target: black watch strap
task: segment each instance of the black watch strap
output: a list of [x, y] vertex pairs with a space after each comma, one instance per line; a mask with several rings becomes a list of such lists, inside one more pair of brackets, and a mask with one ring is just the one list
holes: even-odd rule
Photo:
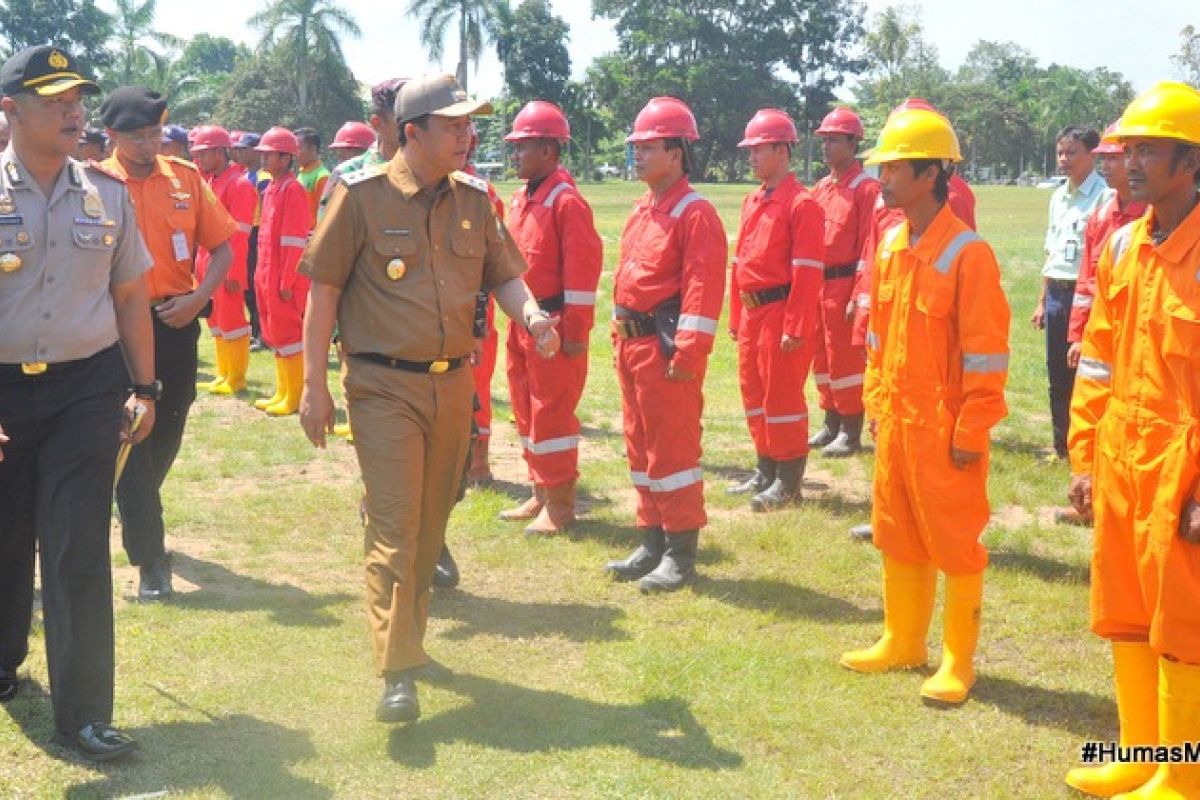
[[162, 382], [157, 379], [148, 384], [133, 384], [132, 389], [133, 395], [156, 402], [161, 399], [162, 391]]

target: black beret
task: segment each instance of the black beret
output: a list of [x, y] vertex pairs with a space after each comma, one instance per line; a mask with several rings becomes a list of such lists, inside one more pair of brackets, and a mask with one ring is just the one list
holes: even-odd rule
[[103, 103], [99, 110], [102, 122], [107, 127], [119, 132], [128, 131], [150, 126], [164, 125], [168, 117], [167, 101], [158, 93], [146, 87], [134, 86], [126, 86], [114, 90]]
[[96, 84], [82, 75], [75, 59], [59, 48], [47, 45], [26, 48], [11, 56], [0, 69], [0, 89], [7, 97], [29, 91], [45, 96], [56, 95], [78, 86], [84, 94], [98, 94], [100, 90]]

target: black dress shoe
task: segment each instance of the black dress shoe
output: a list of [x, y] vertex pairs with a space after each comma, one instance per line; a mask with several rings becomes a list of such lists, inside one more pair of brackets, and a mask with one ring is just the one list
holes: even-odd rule
[[8, 701], [12, 699], [17, 695], [18, 689], [18, 682], [17, 673], [15, 669], [0, 668], [0, 702]]
[[137, 742], [128, 735], [106, 723], [98, 722], [85, 725], [73, 733], [69, 734], [58, 733], [54, 738], [57, 743], [70, 748], [89, 761], [102, 762], [124, 757], [137, 748]]
[[433, 586], [439, 588], [453, 588], [457, 586], [460, 580], [459, 569], [447, 546], [443, 545], [439, 558], [436, 564], [432, 582]]
[[381, 722], [390, 723], [413, 722], [419, 718], [420, 712], [416, 688], [413, 678], [412, 670], [385, 673], [385, 687], [376, 710], [376, 719]]
[[139, 567], [140, 576], [138, 598], [142, 603], [161, 602], [168, 600], [173, 595], [171, 561], [171, 552], [166, 552], [150, 565], [143, 565]]

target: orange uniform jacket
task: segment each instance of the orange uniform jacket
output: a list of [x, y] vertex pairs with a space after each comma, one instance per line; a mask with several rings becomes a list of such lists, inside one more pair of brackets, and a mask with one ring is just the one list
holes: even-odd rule
[[786, 335], [811, 341], [815, 336], [819, 320], [818, 304], [825, 263], [823, 244], [824, 215], [812, 194], [790, 173], [773, 192], [767, 193], [762, 186], [743, 200], [740, 228], [732, 270], [730, 300], [730, 330], [736, 334], [744, 314], [739, 292], [758, 292], [783, 286], [791, 286], [787, 299], [783, 331]]
[[1111, 198], [1100, 206], [1088, 219], [1084, 236], [1084, 245], [1068, 328], [1068, 342], [1081, 343], [1093, 302], [1096, 284], [1096, 267], [1103, 247], [1112, 233], [1145, 214], [1146, 204], [1130, 200], [1123, 209], [1115, 192]]
[[1111, 235], [1097, 263], [1095, 300], [1084, 335], [1081, 358], [1072, 401], [1069, 446], [1073, 474], [1092, 475], [1096, 531], [1092, 583], [1092, 629], [1103, 637], [1147, 637], [1155, 651], [1195, 665], [1200, 661], [1200, 548], [1178, 536], [1181, 511], [1190, 499], [1200, 499], [1200, 206], [1196, 207], [1162, 245], [1153, 245], [1154, 210]]

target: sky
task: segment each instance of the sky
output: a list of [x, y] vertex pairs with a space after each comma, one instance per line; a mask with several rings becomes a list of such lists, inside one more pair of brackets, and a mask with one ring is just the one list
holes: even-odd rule
[[[917, 10], [927, 41], [936, 47], [944, 67], [956, 69], [976, 40], [1011, 41], [1031, 51], [1043, 66], [1055, 63], [1086, 69], [1104, 66], [1122, 73], [1140, 92], [1158, 80], [1178, 78], [1169, 57], [1179, 51], [1179, 32], [1188, 22], [1200, 28], [1200, 4], [1194, 0], [1140, 0], [1005, 0], [1001, 2], [971, 2], [967, 0], [928, 0], [900, 3], [895, 0], [865, 0], [869, 16], [893, 4]], [[351, 69], [362, 83], [371, 84], [389, 77], [420, 74], [440, 67], [429, 63], [417, 37], [416, 24], [403, 13], [409, 0], [341, 0], [340, 5], [354, 16], [365, 34], [359, 39], [346, 39], [343, 45]], [[192, 3], [179, 0], [158, 0], [157, 28], [186, 38], [202, 31], [252, 45], [258, 34], [246, 26], [245, 19], [263, 6], [265, 0], [203, 0], [203, 14]], [[571, 31], [570, 51], [574, 73], [579, 76], [595, 57], [616, 48], [612, 22], [591, 20], [589, 0], [551, 0], [555, 12], [569, 23]], [[496, 58], [490, 55], [470, 78], [471, 93], [490, 97], [502, 87]], [[453, 72], [457, 63], [457, 43], [450, 42], [441, 70]], [[112, 0], [100, 0], [100, 5], [112, 10]]]

